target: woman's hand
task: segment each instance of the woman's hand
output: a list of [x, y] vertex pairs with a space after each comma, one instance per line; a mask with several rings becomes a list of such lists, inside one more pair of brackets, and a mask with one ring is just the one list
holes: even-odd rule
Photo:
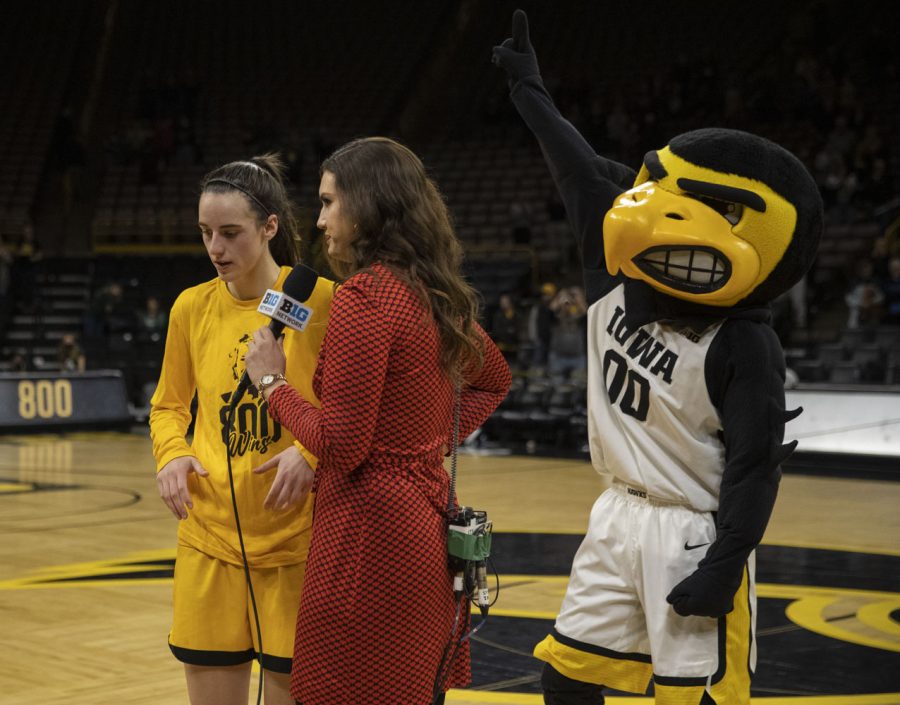
[[273, 510], [283, 510], [300, 504], [305, 500], [313, 483], [314, 473], [309, 464], [296, 446], [292, 445], [252, 471], [257, 474], [261, 474], [277, 468], [277, 473], [269, 492], [264, 501], [264, 507]]
[[256, 384], [263, 375], [268, 374], [284, 373], [286, 365], [286, 360], [283, 348], [283, 338], [276, 339], [269, 327], [263, 327], [256, 331], [248, 344], [248, 348], [245, 358], [245, 367], [251, 383]]
[[157, 484], [160, 497], [176, 518], [183, 520], [188, 518], [188, 510], [193, 508], [192, 498], [188, 489], [188, 475], [193, 472], [202, 477], [207, 477], [208, 473], [194, 456], [180, 456], [168, 462], [157, 475]]

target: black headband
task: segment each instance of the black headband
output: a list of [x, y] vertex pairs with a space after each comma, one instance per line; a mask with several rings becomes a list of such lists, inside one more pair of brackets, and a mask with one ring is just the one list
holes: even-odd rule
[[257, 204], [265, 214], [272, 214], [273, 211], [263, 204], [263, 202], [247, 189], [244, 187], [234, 182], [224, 178], [213, 178], [206, 182], [207, 186], [213, 183], [223, 183], [243, 193]]

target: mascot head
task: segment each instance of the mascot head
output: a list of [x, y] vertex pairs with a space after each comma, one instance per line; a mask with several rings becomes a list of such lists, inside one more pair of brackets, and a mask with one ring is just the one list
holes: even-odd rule
[[658, 291], [678, 299], [718, 307], [767, 303], [792, 287], [811, 266], [822, 231], [823, 211], [821, 196], [811, 175], [795, 156], [769, 140], [740, 131], [714, 128], [690, 131], [674, 138], [664, 149], [647, 153], [633, 188], [618, 196], [604, 220], [604, 245], [608, 271], [642, 280]]

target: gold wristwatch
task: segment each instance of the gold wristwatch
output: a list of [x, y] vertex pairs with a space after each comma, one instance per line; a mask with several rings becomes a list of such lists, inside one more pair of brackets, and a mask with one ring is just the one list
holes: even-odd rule
[[256, 384], [257, 389], [260, 394], [266, 389], [279, 381], [286, 381], [286, 376], [282, 373], [273, 374], [269, 372], [268, 374], [264, 374]]

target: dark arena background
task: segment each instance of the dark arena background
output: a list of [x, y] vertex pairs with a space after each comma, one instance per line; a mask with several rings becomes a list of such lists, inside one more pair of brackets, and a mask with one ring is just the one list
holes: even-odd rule
[[[176, 526], [156, 491], [147, 425], [148, 403], [159, 371], [167, 311], [180, 290], [214, 276], [197, 229], [198, 180], [214, 165], [275, 149], [285, 157], [302, 219], [306, 262], [327, 271], [315, 225], [319, 163], [334, 147], [353, 137], [382, 133], [403, 141], [419, 153], [444, 194], [466, 251], [466, 273], [483, 298], [482, 319], [514, 368], [513, 391], [491, 419], [461, 448], [459, 492], [463, 503], [486, 509], [494, 524], [493, 562], [501, 590], [487, 622], [474, 638], [472, 686], [449, 694], [451, 704], [540, 704], [539, 663], [530, 651], [552, 626], [593, 500], [606, 486], [587, 461], [581, 272], [565, 215], [540, 151], [508, 100], [505, 76], [490, 63], [491, 47], [509, 35], [514, 3], [503, 0], [288, 1], [270, 0], [70, 0], [4, 4], [0, 35], [0, 551], [0, 612], [4, 629], [0, 700], [5, 705], [156, 705], [186, 702], [183, 671], [167, 650]], [[787, 354], [789, 406], [806, 410], [787, 430], [800, 446], [786, 464], [774, 515], [758, 552], [759, 660], [752, 701], [764, 705], [900, 705], [900, 137], [899, 25], [890, 2], [538, 2], [523, 2], [546, 84], [561, 110], [600, 152], [636, 167], [645, 152], [684, 130], [717, 125], [754, 131], [786, 146], [810, 167], [826, 203], [826, 226], [819, 256], [804, 282], [774, 304], [774, 325]], [[550, 361], [535, 353], [541, 296], [559, 303], [548, 321]], [[610, 705], [653, 702], [647, 696], [610, 695]], [[399, 589], [396, 619], [415, 619], [405, 612]]]

